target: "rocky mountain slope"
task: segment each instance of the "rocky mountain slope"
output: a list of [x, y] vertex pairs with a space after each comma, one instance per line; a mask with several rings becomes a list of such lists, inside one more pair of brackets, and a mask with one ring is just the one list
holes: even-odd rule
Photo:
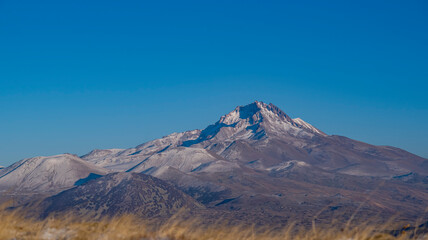
[[134, 214], [143, 218], [164, 217], [170, 216], [181, 210], [191, 210], [204, 209], [204, 207], [189, 196], [185, 194], [171, 185], [159, 179], [143, 174], [121, 172], [123, 173], [113, 173], [97, 178], [48, 198], [37, 204], [36, 208], [32, 205], [26, 207], [33, 209], [39, 209], [41, 217], [45, 217], [51, 214], [58, 214], [71, 212], [76, 215], [91, 218], [96, 218], [121, 214]]

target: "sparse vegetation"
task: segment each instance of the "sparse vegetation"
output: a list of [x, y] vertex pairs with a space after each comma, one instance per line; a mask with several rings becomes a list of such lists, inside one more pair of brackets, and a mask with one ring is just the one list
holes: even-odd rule
[[100, 239], [104, 240], [113, 239], [176, 240], [199, 240], [203, 239], [218, 240], [260, 239], [303, 240], [315, 239], [324, 240], [346, 240], [403, 239], [428, 239], [428, 235], [420, 234], [414, 234], [418, 229], [404, 232], [394, 237], [389, 230], [397, 227], [387, 223], [382, 226], [369, 224], [342, 228], [334, 225], [326, 226], [314, 226], [308, 229], [299, 228], [292, 224], [280, 229], [275, 229], [271, 227], [237, 226], [225, 225], [220, 223], [209, 225], [200, 224], [199, 219], [185, 220], [176, 216], [162, 223], [142, 220], [131, 215], [125, 215], [108, 219], [99, 220], [81, 219], [65, 216], [58, 218], [49, 218], [42, 220], [28, 218], [17, 211], [1, 210], [0, 215], [0, 239], [22, 239], [26, 240], [41, 239]]

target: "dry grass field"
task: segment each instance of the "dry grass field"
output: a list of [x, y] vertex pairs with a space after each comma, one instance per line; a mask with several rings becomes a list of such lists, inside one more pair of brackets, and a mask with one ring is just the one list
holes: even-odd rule
[[184, 220], [178, 217], [174, 217], [160, 224], [140, 219], [129, 215], [107, 219], [93, 221], [88, 219], [84, 220], [71, 217], [51, 218], [40, 220], [28, 218], [16, 211], [0, 210], [0, 239], [23, 239], [27, 240], [40, 239], [92, 239], [109, 240], [122, 239], [185, 240], [199, 240], [203, 239], [218, 240], [235, 240], [244, 239], [263, 240], [267, 239], [280, 240], [308, 240], [312, 239], [323, 240], [345, 240], [418, 239], [428, 239], [428, 235], [420, 234], [415, 234], [419, 229], [412, 229], [396, 236], [390, 235], [390, 229], [398, 229], [391, 223], [380, 225], [367, 224], [347, 227], [345, 223], [340, 227], [334, 224], [327, 226], [313, 226], [308, 229], [300, 229], [292, 224], [281, 229], [268, 227], [234, 226], [219, 223], [210, 225], [202, 225], [198, 219]]

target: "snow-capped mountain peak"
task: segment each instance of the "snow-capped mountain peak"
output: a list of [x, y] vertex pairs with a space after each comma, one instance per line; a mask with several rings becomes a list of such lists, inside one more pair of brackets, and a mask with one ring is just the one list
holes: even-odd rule
[[250, 124], [256, 124], [260, 123], [265, 120], [272, 122], [278, 120], [287, 122], [293, 125], [295, 125], [291, 118], [276, 106], [272, 104], [268, 104], [258, 101], [252, 103], [244, 106], [240, 106], [236, 107], [233, 111], [225, 115], [220, 118], [219, 122], [224, 124], [229, 125], [233, 124], [239, 121], [246, 120]]
[[292, 120], [303, 128], [307, 129], [315, 133], [317, 133], [324, 136], [327, 136], [327, 134], [326, 134], [320, 130], [316, 128], [310, 124], [306, 122], [300, 118], [295, 118]]
[[231, 142], [244, 139], [254, 139], [252, 140], [264, 139], [270, 136], [281, 136], [285, 135], [298, 136], [305, 136], [310, 137], [314, 135], [314, 132], [307, 129], [296, 123], [286, 114], [276, 106], [272, 104], [267, 104], [263, 102], [256, 101], [252, 103], [244, 106], [239, 106], [229, 113], [221, 117], [219, 121], [201, 131], [197, 138], [186, 141], [184, 141], [182, 145], [186, 147], [202, 143], [203, 146], [208, 143], [205, 141], [214, 142]]
[[263, 123], [265, 128], [269, 128], [274, 131], [284, 132], [280, 130], [285, 130], [291, 132], [296, 132], [294, 128], [299, 128], [311, 133], [314, 133], [325, 136], [328, 135], [323, 132], [310, 124], [304, 121], [300, 118], [291, 119], [288, 115], [279, 108], [271, 103], [267, 104], [259, 101], [256, 101], [252, 103], [244, 106], [239, 106], [232, 111], [228, 114], [221, 117], [219, 122], [226, 125], [233, 125], [240, 121], [245, 121], [251, 125], [257, 125]]
[[248, 119], [254, 122], [261, 121], [260, 110], [263, 106], [261, 102], [255, 102], [244, 106], [240, 106], [236, 107], [233, 111], [225, 115], [220, 118], [219, 122], [228, 125], [230, 125], [242, 120]]

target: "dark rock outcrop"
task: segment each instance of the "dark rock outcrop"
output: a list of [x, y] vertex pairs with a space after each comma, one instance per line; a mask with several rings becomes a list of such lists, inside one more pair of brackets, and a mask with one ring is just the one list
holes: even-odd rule
[[37, 207], [41, 217], [45, 217], [52, 214], [67, 213], [71, 213], [76, 216], [95, 217], [99, 217], [112, 216], [126, 214], [133, 214], [145, 218], [164, 217], [168, 217], [176, 213], [181, 209], [190, 210], [203, 209], [204, 207], [192, 198], [176, 188], [162, 180], [144, 174], [134, 173], [113, 173], [102, 177], [92, 180], [48, 198], [39, 203]]

